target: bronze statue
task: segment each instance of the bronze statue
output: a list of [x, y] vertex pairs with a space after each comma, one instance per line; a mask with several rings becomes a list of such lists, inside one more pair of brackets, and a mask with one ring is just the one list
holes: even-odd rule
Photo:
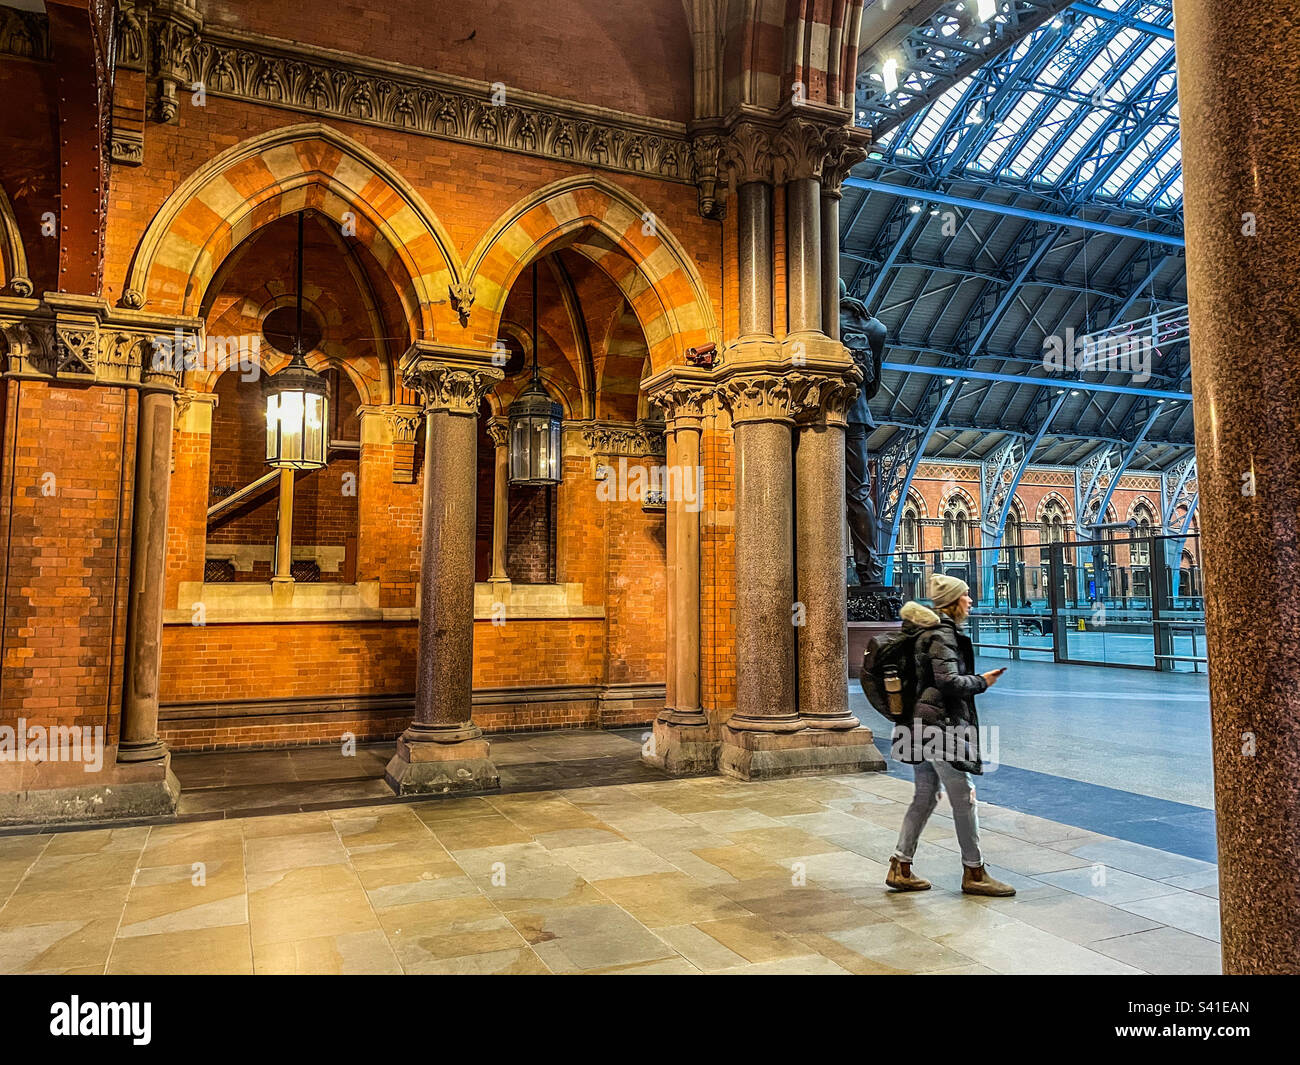
[[871, 315], [861, 300], [848, 295], [843, 278], [839, 283], [840, 301], [840, 338], [862, 373], [858, 396], [848, 415], [846, 441], [846, 500], [853, 568], [856, 572], [856, 584], [868, 592], [883, 592], [878, 541], [878, 526], [869, 468], [868, 436], [876, 427], [868, 405], [880, 388], [886, 330], [885, 325]]

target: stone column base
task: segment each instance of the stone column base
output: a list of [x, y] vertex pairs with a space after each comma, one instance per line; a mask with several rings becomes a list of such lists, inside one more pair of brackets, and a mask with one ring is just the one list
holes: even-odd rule
[[714, 772], [717, 765], [719, 742], [707, 724], [683, 725], [657, 719], [653, 726], [653, 746], [651, 752], [643, 754], [643, 761], [659, 768], [674, 776], [702, 775]]
[[784, 733], [742, 731], [724, 725], [718, 757], [718, 769], [723, 775], [744, 780], [758, 780], [788, 777], [884, 771], [887, 763], [873, 743], [871, 730], [865, 727], [843, 730], [804, 729], [798, 732]]
[[170, 816], [175, 814], [182, 786], [170, 769], [170, 753], [147, 762], [124, 763], [108, 762], [98, 772], [86, 773], [77, 767], [55, 764], [4, 767], [21, 778], [21, 783], [8, 781], [11, 773], [0, 773], [0, 825], [69, 824]]
[[490, 759], [490, 742], [480, 737], [462, 740], [452, 743], [425, 741], [410, 742], [404, 733], [397, 741], [396, 753], [386, 767], [385, 780], [397, 795], [442, 794], [458, 791], [476, 791], [494, 789], [500, 786], [498, 771]]

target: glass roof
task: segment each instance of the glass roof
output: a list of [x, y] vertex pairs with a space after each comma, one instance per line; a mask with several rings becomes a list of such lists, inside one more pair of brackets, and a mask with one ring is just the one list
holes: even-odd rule
[[946, 177], [1025, 186], [1075, 204], [1108, 204], [1166, 215], [1179, 213], [1182, 205], [1181, 157], [1170, 0], [1100, 0], [1075, 4], [1024, 37], [1015, 47], [955, 84], [917, 114], [883, 135], [878, 142], [890, 163]]

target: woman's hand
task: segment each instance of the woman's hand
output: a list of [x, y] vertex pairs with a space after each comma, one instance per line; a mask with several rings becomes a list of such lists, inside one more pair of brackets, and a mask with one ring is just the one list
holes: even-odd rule
[[982, 676], [988, 687], [992, 687], [1000, 677], [1007, 669], [1003, 667], [983, 673]]

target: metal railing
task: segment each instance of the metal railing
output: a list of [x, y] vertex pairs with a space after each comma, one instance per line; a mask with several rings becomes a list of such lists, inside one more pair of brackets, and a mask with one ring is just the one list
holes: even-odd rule
[[936, 572], [961, 577], [970, 587], [974, 605], [969, 625], [976, 648], [984, 655], [1165, 670], [1200, 671], [1206, 661], [1204, 601], [1202, 595], [1199, 536], [1112, 537], [1108, 538], [1003, 546], [995, 548], [969, 547], [895, 553], [886, 571], [892, 573], [894, 591], [904, 600], [928, 601], [929, 577]]

